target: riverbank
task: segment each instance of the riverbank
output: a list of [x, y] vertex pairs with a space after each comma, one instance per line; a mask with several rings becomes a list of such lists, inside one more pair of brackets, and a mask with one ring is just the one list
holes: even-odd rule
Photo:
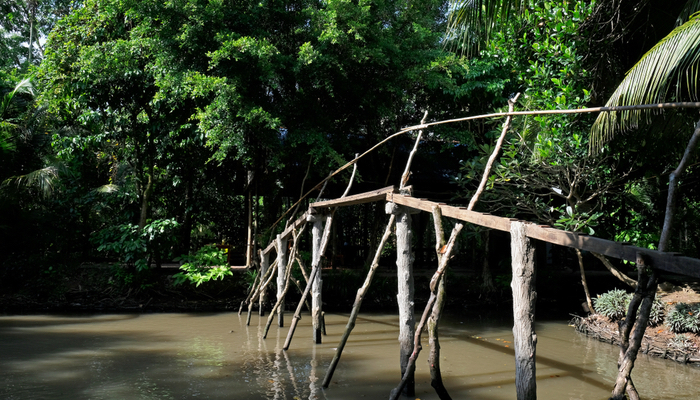
[[[662, 324], [656, 326], [648, 326], [645, 332], [639, 353], [674, 361], [685, 364], [689, 363], [700, 365], [700, 335], [690, 332], [680, 334], [672, 333], [666, 325]], [[620, 342], [619, 335], [619, 323], [596, 313], [587, 317], [574, 317], [572, 324], [577, 331], [600, 341], [609, 343], [619, 346]], [[689, 304], [700, 303], [700, 295], [696, 284], [685, 284], [681, 286], [667, 285], [660, 285], [665, 289], [658, 292], [657, 297], [665, 306], [667, 313], [675, 304], [682, 303]]]

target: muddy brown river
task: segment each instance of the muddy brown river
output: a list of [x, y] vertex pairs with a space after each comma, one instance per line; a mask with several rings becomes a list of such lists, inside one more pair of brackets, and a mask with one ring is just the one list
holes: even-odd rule
[[[320, 385], [347, 321], [347, 314], [327, 314], [327, 334], [322, 345], [312, 345], [310, 319], [307, 315], [301, 320], [289, 350], [281, 350], [287, 331], [273, 325], [266, 340], [260, 338], [265, 323], [254, 314], [250, 326], [245, 326], [245, 317], [232, 313], [211, 314], [157, 314], [62, 316], [52, 315], [0, 316], [0, 399], [326, 399], [385, 399], [399, 380], [397, 315], [373, 314], [361, 316], [349, 341], [329, 389], [323, 390]], [[511, 325], [506, 321], [472, 321], [453, 316], [445, 318], [441, 324], [442, 370], [446, 386], [454, 399], [510, 400], [515, 398]], [[617, 348], [577, 334], [565, 321], [537, 323], [537, 390], [539, 399], [603, 400], [608, 398], [616, 372]], [[700, 398], [700, 369], [641, 355], [632, 375], [642, 397], [647, 400]], [[418, 361], [416, 375], [416, 399], [437, 399], [429, 383], [429, 373], [426, 363], [427, 341], [424, 337], [424, 351]]]

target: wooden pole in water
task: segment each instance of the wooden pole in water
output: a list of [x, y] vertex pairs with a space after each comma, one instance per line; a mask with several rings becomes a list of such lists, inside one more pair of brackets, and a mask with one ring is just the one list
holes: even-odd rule
[[[283, 350], [288, 350], [296, 328], [296, 326], [301, 318], [301, 310], [306, 299], [313, 285], [312, 285], [320, 269], [320, 261], [317, 265], [312, 263], [312, 269], [309, 277], [309, 281], [302, 295], [296, 310], [284, 345]], [[328, 243], [328, 239], [332, 222], [332, 214], [325, 218], [326, 222], [318, 253], [318, 262], [324, 251]], [[319, 224], [322, 224], [322, 217], [317, 217], [316, 214], [309, 214], [306, 221], [313, 222], [313, 229], [317, 228], [315, 219], [319, 219]], [[320, 333], [320, 320], [318, 325]], [[312, 316], [313, 314], [313, 304], [312, 306]], [[319, 321], [320, 319], [320, 310], [319, 311]]]
[[518, 221], [512, 221], [511, 226], [512, 286], [513, 298], [514, 324], [513, 328], [515, 353], [516, 375], [515, 382], [516, 384], [517, 400], [536, 400], [536, 361], [535, 357], [537, 337], [534, 328], [535, 306], [536, 297], [535, 286], [535, 249], [530, 240], [526, 235], [526, 224]]
[[[385, 209], [387, 214], [396, 215], [397, 269], [397, 279], [398, 283], [397, 294], [397, 299], [399, 311], [399, 334], [400, 356], [401, 378], [405, 376], [410, 357], [413, 352], [413, 340], [415, 332], [414, 298], [413, 257], [411, 249], [412, 234], [411, 225], [411, 213], [417, 211], [408, 208], [399, 206], [394, 203], [387, 203]], [[412, 370], [408, 376], [402, 393], [407, 396], [415, 396], [415, 383]]]
[[396, 216], [392, 214], [377, 249], [369, 271], [362, 287], [358, 290], [348, 322], [344, 333], [337, 348], [334, 356], [328, 369], [322, 384], [322, 388], [328, 388], [333, 375], [341, 356], [350, 334], [354, 328], [362, 302], [370, 286], [376, 271], [379, 265], [381, 254], [394, 226]]
[[[438, 290], [439, 285], [444, 279], [444, 274], [458, 235], [463, 227], [462, 223], [457, 223], [452, 232], [444, 255], [440, 260], [439, 265], [431, 280], [430, 286], [431, 294], [420, 321], [414, 332], [414, 338], [413, 349], [408, 361], [405, 372], [399, 385], [393, 389], [390, 396], [390, 400], [396, 400], [407, 384], [414, 379], [413, 377], [415, 370], [415, 363], [419, 354], [422, 349], [421, 340], [421, 333], [437, 300]], [[440, 399], [448, 399], [450, 398], [446, 391], [443, 393], [439, 393]]]
[[[266, 296], [267, 290], [266, 291], [266, 285], [262, 287], [261, 286], [261, 290], [259, 294], [259, 317], [263, 317], [265, 312], [264, 309], [264, 304], [266, 300]], [[267, 254], [262, 254], [261, 259], [261, 272], [264, 276], [266, 274], [269, 268], [269, 253], [265, 253]]]
[[[283, 283], [283, 293], [278, 297], [277, 301], [271, 310], [264, 329], [263, 339], [266, 339], [274, 314], [282, 305], [290, 286], [291, 274], [293, 267], [293, 261], [288, 264], [288, 267], [285, 272], [286, 274]], [[293, 230], [294, 244], [287, 258], [288, 260], [292, 260], [295, 258], [298, 248], [299, 241], [298, 238], [303, 232], [305, 228], [305, 223], [298, 234]]]
[[[284, 295], [287, 279], [288, 260], [287, 253], [287, 248], [288, 240], [283, 238], [278, 233], [276, 240], [277, 262], [277, 302], [276, 306], [277, 308], [278, 324], [279, 328], [284, 326], [284, 307], [283, 303], [284, 299]], [[270, 311], [274, 313], [274, 310]]]
[[272, 266], [268, 267], [268, 269], [264, 276], [263, 275], [260, 281], [259, 280], [258, 286], [255, 290], [248, 305], [248, 311], [247, 315], [246, 326], [250, 324], [252, 310], [252, 306], [256, 297], [263, 291], [266, 290], [267, 286], [270, 282], [274, 276], [273, 272], [275, 271], [276, 261], [275, 261]]
[[[428, 357], [428, 362], [431, 379], [431, 385], [435, 390], [441, 400], [452, 400], [442, 380], [440, 364], [440, 355], [439, 332], [438, 327], [446, 295], [445, 286], [446, 279], [443, 275], [438, 284], [435, 302], [428, 320], [428, 327], [430, 351]], [[446, 246], [442, 221], [442, 213], [439, 207], [435, 206], [432, 210], [436, 240], [435, 250], [439, 265], [443, 262], [443, 258], [449, 256], [451, 250]]]
[[322, 343], [321, 319], [322, 307], [322, 290], [321, 267], [321, 248], [323, 228], [323, 220], [326, 218], [322, 216], [310, 216], [310, 222], [313, 222], [312, 235], [312, 268], [317, 270], [316, 274], [309, 283], [311, 286], [312, 309], [311, 314], [313, 331], [312, 332], [314, 343], [318, 344]]

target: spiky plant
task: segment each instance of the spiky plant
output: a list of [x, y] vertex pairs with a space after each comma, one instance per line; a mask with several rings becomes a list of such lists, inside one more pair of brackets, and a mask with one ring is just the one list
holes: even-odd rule
[[[594, 301], [594, 307], [597, 313], [613, 320], [621, 320], [626, 316], [632, 295], [620, 289], [615, 289], [600, 295]], [[655, 326], [661, 324], [664, 320], [665, 312], [665, 308], [662, 302], [655, 298], [652, 306], [648, 322], [650, 326]]]
[[629, 294], [623, 290], [619, 289], [615, 289], [597, 296], [594, 300], [594, 307], [597, 313], [613, 320], [620, 320], [627, 314], [627, 306], [629, 302]]
[[669, 313], [666, 319], [666, 324], [671, 331], [675, 333], [689, 332], [698, 333], [700, 332], [700, 304], [692, 304], [678, 303]]

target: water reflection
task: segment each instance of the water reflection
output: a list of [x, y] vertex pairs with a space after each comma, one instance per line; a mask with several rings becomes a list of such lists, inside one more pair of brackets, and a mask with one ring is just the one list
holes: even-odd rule
[[[0, 399], [171, 399], [194, 398], [221, 399], [319, 399], [328, 400], [384, 398], [400, 379], [398, 370], [397, 317], [390, 315], [365, 315], [359, 319], [328, 390], [321, 389], [320, 384], [347, 321], [347, 315], [326, 315], [328, 336], [322, 345], [313, 345], [310, 318], [305, 316], [300, 322], [290, 349], [286, 352], [281, 349], [288, 329], [273, 327], [267, 339], [261, 339], [265, 320], [254, 316], [249, 327], [237, 314], [155, 314], [151, 315], [55, 316], [0, 316]], [[514, 398], [514, 366], [511, 329], [507, 321], [473, 323], [459, 318], [446, 318], [441, 326], [442, 367], [446, 385], [452, 397], [492, 400]], [[538, 396], [542, 399], [604, 400], [608, 398], [616, 372], [617, 348], [578, 335], [562, 321], [536, 325], [539, 339], [537, 362]], [[696, 382], [700, 381], [700, 369], [640, 355], [633, 377], [643, 397], [651, 400], [697, 398]], [[416, 370], [416, 397], [425, 400], [437, 398], [429, 384], [429, 373], [423, 353]]]

